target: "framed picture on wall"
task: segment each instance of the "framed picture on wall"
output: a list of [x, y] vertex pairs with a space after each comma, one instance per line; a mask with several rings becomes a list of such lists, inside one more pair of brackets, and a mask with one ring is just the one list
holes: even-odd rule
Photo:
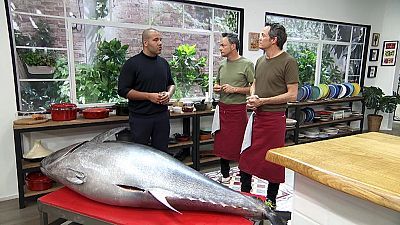
[[371, 46], [376, 47], [379, 45], [380, 34], [378, 33], [373, 33], [372, 38]]
[[379, 49], [370, 49], [369, 61], [378, 61], [379, 53]]
[[254, 32], [249, 32], [248, 41], [248, 50], [251, 51], [258, 51], [259, 49], [259, 35], [261, 34]]
[[395, 66], [397, 53], [398, 45], [398, 41], [384, 41], [382, 54], [381, 65], [384, 66]]
[[377, 66], [368, 66], [367, 77], [370, 78], [375, 78], [376, 76], [377, 70]]

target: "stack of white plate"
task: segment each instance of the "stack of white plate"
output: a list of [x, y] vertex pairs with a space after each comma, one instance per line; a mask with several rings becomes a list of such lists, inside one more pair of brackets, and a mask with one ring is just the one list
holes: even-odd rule
[[286, 126], [287, 128], [291, 128], [295, 126], [297, 122], [298, 121], [290, 118], [286, 118]]
[[323, 128], [323, 130], [326, 134], [330, 135], [334, 135], [338, 134], [339, 130], [338, 128], [332, 127], [326, 127], [328, 128]]

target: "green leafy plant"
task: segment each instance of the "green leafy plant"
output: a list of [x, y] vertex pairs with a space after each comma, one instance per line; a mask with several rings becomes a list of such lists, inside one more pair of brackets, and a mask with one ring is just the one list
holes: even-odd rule
[[34, 50], [36, 51], [27, 50], [29, 51], [22, 51], [20, 54], [21, 59], [22, 57], [23, 62], [29, 66], [49, 66], [54, 67], [56, 63], [56, 54], [52, 51], [47, 52], [39, 50]]
[[394, 92], [392, 96], [385, 96], [383, 92], [379, 87], [375, 87], [371, 86], [372, 87], [364, 87], [363, 94], [364, 99], [367, 109], [371, 109], [374, 110], [374, 115], [378, 115], [379, 111], [386, 113], [393, 113], [396, 109], [397, 105], [400, 104], [400, 96]]
[[203, 91], [207, 90], [208, 86], [208, 74], [203, 72], [207, 58], [203, 57], [196, 58], [196, 45], [183, 44], [177, 47], [174, 52], [173, 57], [169, 62], [176, 87], [177, 87], [175, 93], [173, 97], [179, 99], [183, 97], [189, 97], [191, 88], [195, 85], [202, 87]]
[[316, 55], [315, 51], [304, 48], [300, 46], [296, 46], [296, 47], [300, 47], [300, 49], [295, 49], [293, 45], [288, 45], [287, 52], [295, 58], [297, 59], [297, 61], [299, 69], [299, 77], [300, 85], [306, 84], [310, 84], [313, 85], [314, 83], [314, 77], [316, 65]]
[[118, 101], [119, 97], [117, 95], [117, 82], [121, 67], [125, 63], [128, 45], [122, 45], [120, 41], [116, 39], [109, 41], [103, 41], [98, 44], [95, 60], [92, 65], [84, 64], [77, 65], [76, 75], [77, 93], [79, 103], [98, 102], [111, 102]]
[[320, 83], [324, 84], [341, 83], [342, 83], [342, 77], [343, 75], [339, 68], [336, 64], [333, 57], [332, 57], [328, 51], [323, 51], [322, 58], [321, 68]]

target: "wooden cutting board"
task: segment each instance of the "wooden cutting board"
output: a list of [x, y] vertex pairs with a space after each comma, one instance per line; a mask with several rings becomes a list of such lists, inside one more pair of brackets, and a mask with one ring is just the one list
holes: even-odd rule
[[37, 120], [30, 118], [21, 118], [23, 119], [18, 119], [13, 122], [16, 125], [30, 125], [43, 123], [48, 121], [50, 120], [46, 118], [46, 119]]

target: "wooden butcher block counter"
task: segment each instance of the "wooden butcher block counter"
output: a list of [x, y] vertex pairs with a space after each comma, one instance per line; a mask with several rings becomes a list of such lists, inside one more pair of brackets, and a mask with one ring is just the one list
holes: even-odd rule
[[400, 137], [374, 132], [361, 134], [305, 144], [275, 149], [268, 152], [266, 159], [275, 163], [281, 165], [322, 184], [337, 190], [394, 210], [400, 213]]

